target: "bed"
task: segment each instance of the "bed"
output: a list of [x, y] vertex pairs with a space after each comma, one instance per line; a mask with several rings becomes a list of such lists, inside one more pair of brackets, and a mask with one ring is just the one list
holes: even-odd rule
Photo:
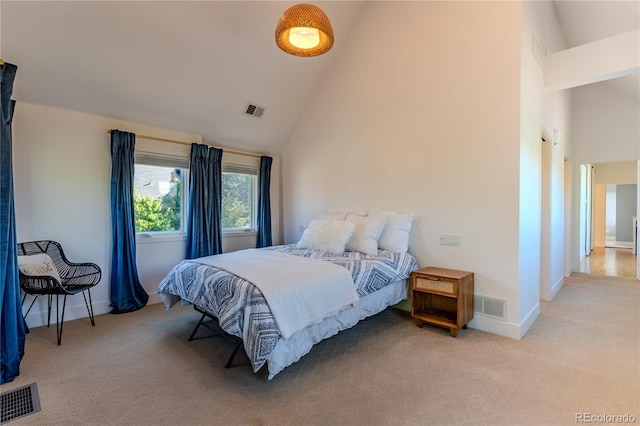
[[[338, 234], [341, 240], [337, 247], [326, 246], [327, 225], [334, 226], [348, 221], [323, 219], [319, 221], [324, 226], [320, 231], [323, 244], [313, 244], [319, 241], [312, 238], [315, 221], [310, 224], [298, 243], [258, 249], [251, 249], [220, 255], [182, 261], [171, 270], [158, 286], [158, 293], [168, 310], [177, 303], [194, 305], [197, 311], [216, 320], [221, 330], [241, 341], [255, 373], [266, 365], [269, 380], [308, 353], [315, 344], [357, 324], [361, 320], [377, 313], [407, 298], [407, 277], [418, 268], [416, 259], [405, 250], [388, 250], [383, 247], [398, 248], [380, 243], [382, 231], [370, 233], [376, 244], [358, 247], [354, 238], [363, 236], [364, 229], [333, 233], [333, 238]], [[270, 275], [277, 290], [265, 286], [262, 281], [269, 280]], [[317, 306], [326, 304], [326, 309]]]

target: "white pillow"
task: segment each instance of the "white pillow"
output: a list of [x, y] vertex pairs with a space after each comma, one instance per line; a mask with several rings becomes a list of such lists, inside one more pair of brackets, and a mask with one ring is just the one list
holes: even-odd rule
[[59, 273], [52, 260], [48, 255], [44, 253], [30, 255], [18, 256], [18, 265], [21, 272], [28, 275], [37, 276], [50, 276], [55, 278], [60, 282], [60, 278]]
[[321, 220], [317, 219], [312, 221], [306, 228], [300, 240], [297, 244], [297, 248], [304, 248], [314, 250], [326, 251], [333, 253], [343, 253], [347, 243], [355, 231], [356, 227], [353, 223], [343, 220]]
[[373, 217], [369, 216], [365, 217], [352, 214], [347, 215], [347, 221], [355, 223], [355, 232], [347, 244], [347, 250], [360, 252], [369, 255], [374, 255], [378, 253], [378, 241], [383, 231], [388, 220], [387, 217], [382, 215]]
[[372, 216], [384, 216], [388, 218], [388, 223], [378, 241], [379, 248], [386, 250], [398, 252], [408, 252], [408, 247], [411, 227], [412, 227], [413, 216], [389, 211], [382, 211], [372, 214]]

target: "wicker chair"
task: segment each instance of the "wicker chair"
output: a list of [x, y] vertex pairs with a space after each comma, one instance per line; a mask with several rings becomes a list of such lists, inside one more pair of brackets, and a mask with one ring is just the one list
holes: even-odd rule
[[[21, 288], [24, 292], [23, 305], [28, 294], [35, 296], [24, 316], [25, 319], [39, 295], [48, 295], [48, 320], [47, 324], [49, 328], [53, 296], [56, 295], [56, 316], [57, 344], [61, 344], [65, 308], [67, 296], [82, 292], [92, 326], [95, 326], [94, 316], [91, 297], [90, 288], [98, 284], [101, 278], [101, 269], [95, 263], [72, 263], [66, 257], [60, 244], [54, 241], [45, 240], [37, 241], [18, 243], [18, 255], [21, 256], [45, 253], [51, 258], [60, 276], [60, 280], [53, 276], [41, 275], [29, 275], [20, 270], [19, 279]], [[61, 319], [59, 317], [59, 304], [58, 297], [64, 295]]]

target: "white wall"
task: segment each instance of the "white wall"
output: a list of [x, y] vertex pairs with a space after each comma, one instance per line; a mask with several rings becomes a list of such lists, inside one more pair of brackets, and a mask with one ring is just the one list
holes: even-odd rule
[[636, 161], [640, 156], [640, 104], [636, 101], [621, 94], [601, 83], [573, 88], [574, 113], [573, 118], [573, 127], [575, 131], [573, 141], [573, 150], [574, 160], [580, 163], [602, 163], [626, 161]]
[[[524, 1], [522, 5], [521, 68], [522, 85], [520, 104], [521, 111], [520, 234], [520, 298], [522, 321], [529, 324], [539, 315], [539, 299], [551, 300], [562, 286], [564, 274], [565, 219], [564, 215], [565, 179], [564, 163], [566, 147], [572, 135], [571, 120], [572, 101], [570, 91], [545, 91], [542, 64], [545, 56], [566, 49], [566, 44], [551, 2]], [[540, 142], [543, 133], [547, 142]]]
[[[13, 158], [17, 235], [18, 241], [52, 239], [61, 242], [70, 261], [93, 261], [101, 267], [103, 274], [101, 282], [91, 291], [95, 314], [110, 312], [110, 244], [111, 234], [110, 201], [110, 140], [107, 130], [117, 128], [141, 134], [184, 141], [202, 142], [200, 135], [148, 126], [116, 119], [26, 103], [18, 102], [13, 123]], [[159, 282], [169, 269], [184, 258], [184, 240], [174, 239], [169, 241], [137, 244], [137, 264], [141, 283], [150, 296], [150, 303], [157, 302], [156, 290]], [[275, 157], [272, 172], [272, 205], [274, 243], [280, 243], [280, 204], [279, 159]], [[82, 296], [68, 298], [65, 320], [88, 316]], [[33, 327], [46, 322], [46, 300], [39, 300], [27, 318], [28, 325]], [[255, 238], [225, 239], [223, 243], [224, 251], [255, 246]]]
[[[564, 270], [564, 276], [570, 276], [574, 270], [573, 257], [573, 236], [574, 228], [572, 225], [572, 219], [574, 210], [574, 206], [572, 202], [574, 190], [574, 185], [572, 181], [572, 163], [569, 158], [565, 158], [564, 165], [564, 177], [563, 181], [564, 195], [563, 200], [565, 208], [563, 221], [565, 225], [564, 229], [563, 248]], [[567, 148], [564, 154], [568, 156], [568, 152], [570, 149], [570, 144], [567, 144]]]
[[636, 183], [636, 161], [624, 161], [620, 162], [594, 164], [594, 179], [596, 184], [632, 184]]
[[[306, 224], [323, 210], [347, 209], [364, 210], [392, 209], [415, 214], [410, 247], [420, 266], [437, 266], [474, 271], [476, 294], [507, 299], [507, 322], [490, 320], [478, 325], [477, 315], [470, 326], [516, 337], [520, 336], [518, 241], [519, 226], [520, 50], [520, 4], [515, 2], [372, 2], [367, 5], [335, 67], [329, 73], [309, 105], [283, 153], [283, 190], [285, 242], [295, 242], [300, 238], [299, 226]], [[461, 246], [439, 246], [439, 233], [457, 233], [461, 235]], [[382, 21], [386, 31], [378, 30]]]
[[[2, 32], [0, 29], [0, 58], [2, 58]], [[1, 26], [1, 21], [2, 23], [1, 15], [2, 7], [0, 4], [0, 28]], [[7, 61], [10, 62], [8, 58], [7, 57]]]

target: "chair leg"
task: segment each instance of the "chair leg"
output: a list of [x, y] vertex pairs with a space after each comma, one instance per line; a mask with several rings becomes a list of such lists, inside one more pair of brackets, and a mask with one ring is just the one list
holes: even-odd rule
[[89, 316], [92, 326], [95, 326], [94, 315], [92, 304], [91, 294], [90, 293], [90, 289], [87, 289], [88, 297], [88, 301], [87, 303], [87, 298], [84, 291], [82, 292]]
[[59, 321], [58, 319], [59, 307], [58, 296], [60, 295], [56, 295], [56, 318], [57, 338], [57, 343], [59, 347], [61, 345], [61, 341], [64, 321], [64, 316], [66, 304], [66, 300], [67, 296], [66, 294], [64, 295], [63, 304], [62, 315]]
[[[27, 311], [23, 316], [23, 320], [25, 328], [25, 332], [28, 333], [30, 332], [29, 328], [27, 325], [26, 321], [26, 317], [30, 311], [36, 300], [38, 296], [39, 295], [35, 294], [33, 299], [27, 310]], [[22, 300], [22, 304], [24, 307], [24, 303], [28, 294], [29, 293], [25, 293]]]
[[[52, 306], [52, 295], [50, 294], [48, 294], [48, 318], [47, 327], [51, 326], [50, 325], [50, 322]], [[56, 297], [56, 305], [57, 303], [57, 295]]]
[[[27, 311], [24, 315], [23, 318], [27, 318], [26, 317], [30, 311], [35, 302], [39, 295], [34, 295], [34, 298], [29, 306], [28, 310]], [[27, 296], [26, 292], [25, 294], [22, 301], [23, 307]]]

